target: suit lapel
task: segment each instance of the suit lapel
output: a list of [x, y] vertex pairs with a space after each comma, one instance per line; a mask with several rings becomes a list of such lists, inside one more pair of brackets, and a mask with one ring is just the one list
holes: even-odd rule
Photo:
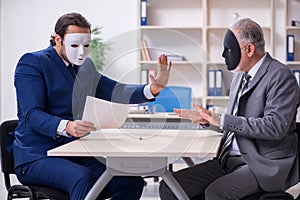
[[232, 114], [235, 104], [236, 100], [238, 96], [238, 91], [240, 87], [242, 81], [243, 75], [242, 73], [238, 73], [233, 77], [233, 81], [232, 79], [234, 86], [235, 87], [231, 88], [230, 94], [231, 93], [235, 95], [230, 95], [228, 103], [228, 107], [227, 112], [228, 114]]
[[[234, 94], [235, 95], [230, 95], [229, 98], [228, 105], [227, 114], [232, 114], [235, 104], [237, 97], [238, 99], [238, 94], [240, 86], [242, 82], [243, 77], [243, 73], [239, 72], [241, 73], [235, 73], [233, 77], [231, 85], [230, 94]], [[226, 141], [227, 136], [229, 132], [227, 130], [223, 135], [219, 146], [218, 148], [217, 155], [219, 155], [224, 142]]]
[[61, 58], [59, 56], [55, 50], [52, 46], [51, 46], [47, 48], [46, 53], [49, 58], [53, 63], [53, 65], [58, 71], [62, 73], [64, 77], [65, 77], [72, 87], [73, 87], [74, 81], [74, 79], [68, 70], [65, 64]]
[[255, 84], [256, 86], [265, 74], [267, 71], [271, 61], [272, 61], [272, 57], [267, 53], [265, 60], [263, 62], [259, 68], [257, 72], [253, 78], [250, 82], [250, 83], [247, 89], [245, 89], [245, 90], [242, 96], [243, 96], [247, 93], [254, 87], [255, 87]]

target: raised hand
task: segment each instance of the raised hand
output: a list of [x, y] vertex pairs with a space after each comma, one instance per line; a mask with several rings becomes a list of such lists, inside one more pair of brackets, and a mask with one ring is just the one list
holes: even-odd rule
[[171, 62], [168, 63], [167, 56], [163, 54], [162, 56], [158, 58], [158, 65], [157, 74], [155, 77], [152, 75], [150, 75], [151, 86], [150, 89], [153, 95], [155, 96], [163, 89], [164, 89], [167, 84], [169, 79], [171, 66]]

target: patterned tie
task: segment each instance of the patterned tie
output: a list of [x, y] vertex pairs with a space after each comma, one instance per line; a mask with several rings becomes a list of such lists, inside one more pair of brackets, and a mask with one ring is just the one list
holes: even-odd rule
[[[229, 155], [229, 150], [233, 140], [234, 136], [234, 132], [228, 132], [226, 138], [226, 139], [221, 148], [221, 151], [218, 157], [218, 161], [219, 160], [221, 165], [224, 167], [227, 159], [226, 160], [228, 153]], [[249, 82], [251, 78], [251, 76], [246, 73], [243, 76], [243, 81], [240, 89], [238, 95], [237, 102], [238, 104], [240, 96], [244, 93], [244, 91], [248, 86]], [[235, 107], [233, 111], [233, 114], [236, 115], [237, 113], [237, 111], [238, 105], [235, 105]]]
[[247, 89], [250, 81], [251, 77], [249, 74], [245, 73], [243, 74], [243, 78], [242, 89], [241, 94], [243, 94], [245, 89]]

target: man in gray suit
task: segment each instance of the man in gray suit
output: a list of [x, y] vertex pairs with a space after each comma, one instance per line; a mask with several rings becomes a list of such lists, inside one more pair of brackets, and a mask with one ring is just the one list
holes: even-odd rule
[[[225, 59], [228, 70], [234, 70], [234, 75], [231, 83], [229, 100], [226, 114], [219, 115], [198, 105], [193, 105], [197, 110], [189, 110], [173, 109], [181, 117], [190, 119], [195, 123], [218, 127], [222, 130], [223, 135], [217, 155], [215, 159], [175, 172], [174, 176], [191, 199], [204, 199], [211, 200], [228, 199], [235, 200], [257, 192], [265, 191], [269, 192], [284, 191], [299, 181], [298, 150], [298, 138], [296, 130], [296, 116], [299, 103], [299, 86], [292, 72], [287, 66], [272, 58], [265, 50], [265, 43], [261, 27], [251, 19], [245, 18], [234, 23], [226, 33], [224, 40], [224, 50], [222, 55]], [[177, 199], [163, 181], [160, 184], [160, 196], [162, 200]]]

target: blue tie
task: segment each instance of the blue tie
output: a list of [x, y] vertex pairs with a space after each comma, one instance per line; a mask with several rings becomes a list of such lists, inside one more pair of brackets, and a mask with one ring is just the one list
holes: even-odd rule
[[67, 67], [72, 76], [75, 78], [78, 72], [78, 66], [76, 65], [69, 64]]

